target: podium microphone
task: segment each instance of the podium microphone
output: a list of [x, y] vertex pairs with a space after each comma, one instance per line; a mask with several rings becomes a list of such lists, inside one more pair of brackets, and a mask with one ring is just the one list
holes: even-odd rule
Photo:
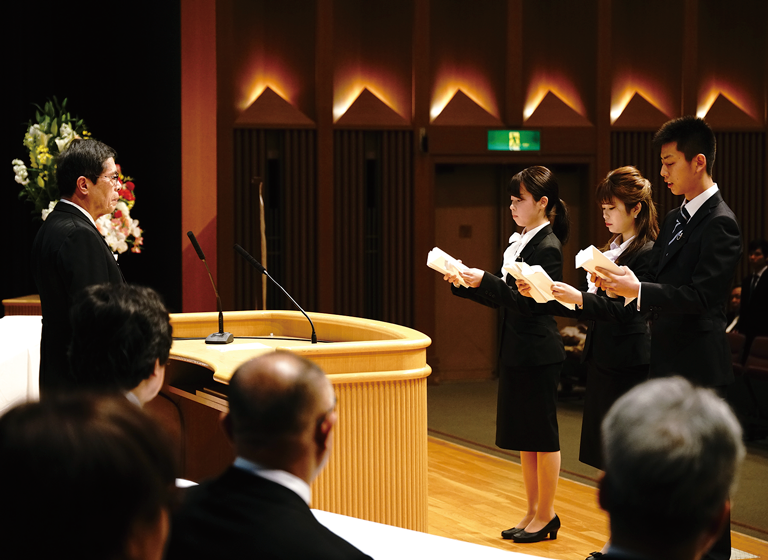
[[205, 340], [205, 344], [228, 344], [233, 342], [233, 335], [228, 332], [224, 332], [223, 327], [223, 314], [221, 302], [219, 294], [202, 250], [197, 241], [192, 231], [188, 231], [187, 234], [198, 256], [205, 266], [212, 284], [216, 296], [218, 312], [218, 319], [219, 331], [208, 336]]
[[238, 244], [234, 244], [234, 249], [241, 255], [255, 268], [260, 272], [265, 275], [277, 286], [282, 290], [285, 294], [309, 321], [312, 329], [311, 341], [312, 345], [317, 343], [317, 337], [314, 325], [312, 321], [303, 309], [277, 281], [273, 279], [264, 267], [253, 257]]

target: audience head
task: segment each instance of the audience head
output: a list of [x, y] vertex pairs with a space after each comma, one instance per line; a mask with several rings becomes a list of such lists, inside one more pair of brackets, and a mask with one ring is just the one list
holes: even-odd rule
[[115, 150], [105, 144], [94, 139], [74, 139], [66, 150], [58, 156], [56, 169], [57, 183], [61, 196], [70, 197], [74, 194], [79, 176], [86, 177], [93, 183], [97, 183], [99, 177], [105, 170], [105, 164], [110, 157], [114, 160], [117, 156]]
[[241, 365], [230, 380], [229, 391], [229, 413], [224, 419], [224, 427], [235, 445], [237, 453], [266, 467], [288, 471], [309, 483], [321, 472], [330, 451], [332, 428], [336, 421], [335, 404], [336, 400], [332, 385], [322, 370], [310, 361], [286, 351], [276, 351], [253, 359]]
[[766, 258], [768, 258], [768, 242], [764, 239], [754, 239], [749, 242], [747, 254], [748, 254], [749, 262], [753, 272], [756, 273], [766, 266]]
[[700, 118], [690, 115], [667, 121], [655, 134], [653, 140], [653, 147], [658, 150], [663, 146], [670, 143], [675, 143], [678, 151], [683, 153], [686, 161], [690, 162], [699, 154], [703, 154], [706, 159], [706, 174], [711, 177], [716, 153], [716, 141], [714, 133], [706, 122]]
[[168, 530], [168, 511], [174, 486], [175, 469], [169, 446], [157, 425], [139, 409], [121, 397], [80, 393], [50, 396], [43, 401], [19, 405], [0, 418], [0, 493], [5, 511], [3, 552], [10, 558], [55, 558], [68, 557], [86, 560], [161, 559]]
[[69, 353], [70, 365], [79, 385], [88, 390], [131, 392], [143, 403], [155, 397], [162, 386], [165, 367], [172, 343], [172, 329], [168, 312], [158, 294], [150, 288], [126, 284], [103, 284], [86, 287], [75, 300], [71, 312], [73, 335]]
[[625, 166], [610, 171], [603, 181], [597, 186], [595, 197], [599, 205], [608, 204], [615, 205], [618, 201], [623, 205], [626, 213], [633, 215], [636, 235], [634, 239], [622, 255], [626, 258], [638, 250], [649, 241], [655, 241], [659, 231], [657, 212], [652, 197], [652, 185], [634, 166]]
[[546, 214], [552, 223], [553, 231], [562, 244], [566, 243], [569, 235], [570, 223], [568, 216], [567, 205], [559, 198], [559, 185], [554, 175], [548, 168], [541, 166], [532, 166], [523, 170], [512, 177], [509, 187], [509, 194], [517, 198], [521, 198], [521, 185], [532, 197], [536, 203], [546, 196]]
[[740, 308], [742, 290], [741, 286], [737, 286], [732, 289], [729, 301], [729, 311], [734, 312], [738, 312]]
[[605, 475], [600, 486], [600, 502], [610, 515], [612, 541], [618, 546], [630, 546], [635, 549], [649, 547], [657, 551], [678, 549], [691, 551], [685, 558], [697, 558], [710, 547], [723, 528], [730, 508], [730, 497], [735, 487], [738, 470], [745, 453], [739, 424], [728, 405], [711, 390], [694, 387], [682, 377], [650, 380], [629, 391], [614, 404], [602, 423]]

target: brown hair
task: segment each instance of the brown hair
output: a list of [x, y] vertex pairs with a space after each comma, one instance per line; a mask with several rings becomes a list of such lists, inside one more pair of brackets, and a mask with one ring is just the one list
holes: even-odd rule
[[[611, 204], [614, 198], [624, 203], [627, 214], [640, 202], [641, 208], [636, 218], [636, 235], [630, 244], [617, 260], [617, 264], [624, 262], [632, 255], [638, 251], [649, 241], [654, 241], [658, 235], [659, 229], [656, 207], [652, 199], [652, 189], [651, 184], [634, 166], [626, 166], [610, 171], [606, 177], [597, 187], [595, 195], [598, 204]], [[611, 243], [619, 234], [611, 238], [602, 251], [609, 249]]]

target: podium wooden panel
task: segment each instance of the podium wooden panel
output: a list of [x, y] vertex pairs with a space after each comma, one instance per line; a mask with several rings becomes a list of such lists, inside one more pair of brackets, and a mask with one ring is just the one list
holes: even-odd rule
[[279, 349], [289, 350], [314, 361], [328, 374], [337, 394], [339, 419], [334, 431], [334, 443], [327, 467], [313, 484], [312, 506], [323, 510], [420, 531], [427, 531], [427, 413], [426, 380], [432, 370], [426, 363], [426, 348], [431, 342], [427, 336], [409, 328], [377, 321], [319, 313], [309, 314], [315, 325], [319, 342], [313, 345], [308, 340], [311, 333], [309, 323], [301, 313], [285, 311], [244, 311], [224, 313], [224, 329], [234, 335], [235, 341], [228, 345], [206, 345], [203, 338], [218, 330], [218, 313], [171, 314], [174, 339], [167, 376], [166, 394], [179, 406], [187, 477], [196, 480], [216, 474], [232, 461], [232, 454], [216, 424], [219, 411], [227, 410], [226, 397], [227, 383], [238, 366], [252, 357]]

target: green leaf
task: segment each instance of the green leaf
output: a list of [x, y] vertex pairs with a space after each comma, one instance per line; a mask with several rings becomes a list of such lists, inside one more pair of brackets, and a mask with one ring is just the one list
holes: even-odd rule
[[58, 119], [54, 118], [51, 125], [51, 132], [54, 136], [58, 136], [58, 127], [57, 120]]

